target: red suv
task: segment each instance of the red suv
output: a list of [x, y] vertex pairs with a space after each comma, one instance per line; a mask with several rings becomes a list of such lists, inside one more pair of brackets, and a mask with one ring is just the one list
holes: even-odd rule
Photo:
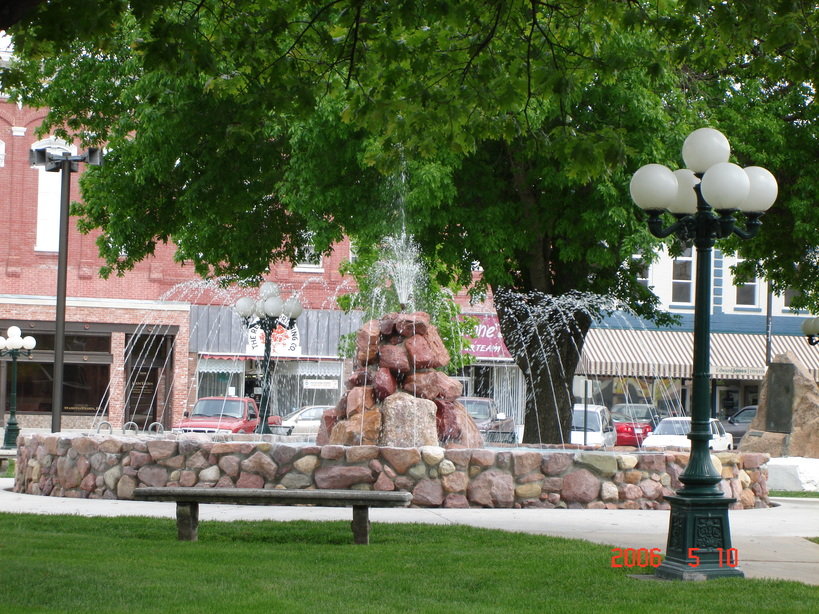
[[653, 405], [645, 404], [624, 403], [614, 405], [610, 411], [617, 435], [616, 446], [629, 446], [640, 447], [643, 441], [653, 430], [659, 422], [660, 418], [656, 409]]
[[[205, 397], [198, 399], [191, 412], [184, 412], [184, 419], [173, 428], [174, 432], [222, 433], [253, 433], [257, 427], [259, 413], [255, 400], [249, 397]], [[269, 416], [268, 425], [281, 425], [281, 416]]]

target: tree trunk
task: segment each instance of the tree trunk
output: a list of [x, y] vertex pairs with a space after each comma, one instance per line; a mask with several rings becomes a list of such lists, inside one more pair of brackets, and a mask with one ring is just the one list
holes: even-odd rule
[[516, 363], [523, 372], [527, 387], [524, 443], [569, 443], [573, 400], [572, 382], [586, 335], [594, 318], [599, 312], [600, 296], [573, 294], [555, 297], [538, 292], [520, 293], [501, 288], [495, 295], [495, 304], [504, 340]]

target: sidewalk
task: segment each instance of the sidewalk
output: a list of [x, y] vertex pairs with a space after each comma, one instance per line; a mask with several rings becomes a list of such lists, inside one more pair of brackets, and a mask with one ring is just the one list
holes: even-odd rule
[[[381, 509], [370, 509], [374, 535], [378, 530], [377, 523], [461, 524], [476, 527], [580, 539], [621, 548], [658, 548], [665, 553], [669, 517], [667, 511], [584, 510], [578, 511], [530, 509], [452, 509], [430, 508]], [[798, 581], [819, 586], [819, 544], [808, 541], [805, 537], [819, 537], [819, 499], [773, 499], [779, 506], [766, 509], [729, 511], [733, 546], [738, 550], [740, 567], [747, 578], [770, 578]], [[170, 503], [76, 499], [15, 494], [10, 491], [14, 480], [0, 477], [0, 512], [43, 514], [71, 514], [87, 516], [140, 516], [175, 518], [175, 506]], [[201, 505], [200, 521], [265, 520], [350, 520], [351, 510], [336, 508], [282, 507], [217, 505]]]

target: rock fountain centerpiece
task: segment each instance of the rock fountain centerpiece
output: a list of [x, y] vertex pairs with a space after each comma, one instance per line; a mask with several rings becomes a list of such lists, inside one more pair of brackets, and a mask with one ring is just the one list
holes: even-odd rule
[[456, 401], [462, 392], [462, 383], [438, 370], [449, 363], [449, 355], [435, 326], [431, 324], [429, 314], [422, 312], [408, 313], [390, 313], [381, 318], [368, 321], [356, 332], [356, 348], [354, 372], [346, 382], [347, 390], [335, 408], [325, 412], [316, 441], [317, 445], [374, 445], [392, 447], [413, 447], [442, 445], [446, 447], [483, 448], [481, 434], [463, 406]]

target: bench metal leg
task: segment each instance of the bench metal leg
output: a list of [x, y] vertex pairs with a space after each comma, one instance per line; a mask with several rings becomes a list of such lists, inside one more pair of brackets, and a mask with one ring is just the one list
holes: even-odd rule
[[355, 544], [368, 545], [369, 541], [370, 522], [369, 521], [368, 514], [369, 506], [359, 506], [353, 505], [353, 519], [351, 525]]
[[177, 502], [176, 514], [177, 518], [178, 540], [183, 541], [198, 541], [198, 518], [199, 504], [195, 502]]

